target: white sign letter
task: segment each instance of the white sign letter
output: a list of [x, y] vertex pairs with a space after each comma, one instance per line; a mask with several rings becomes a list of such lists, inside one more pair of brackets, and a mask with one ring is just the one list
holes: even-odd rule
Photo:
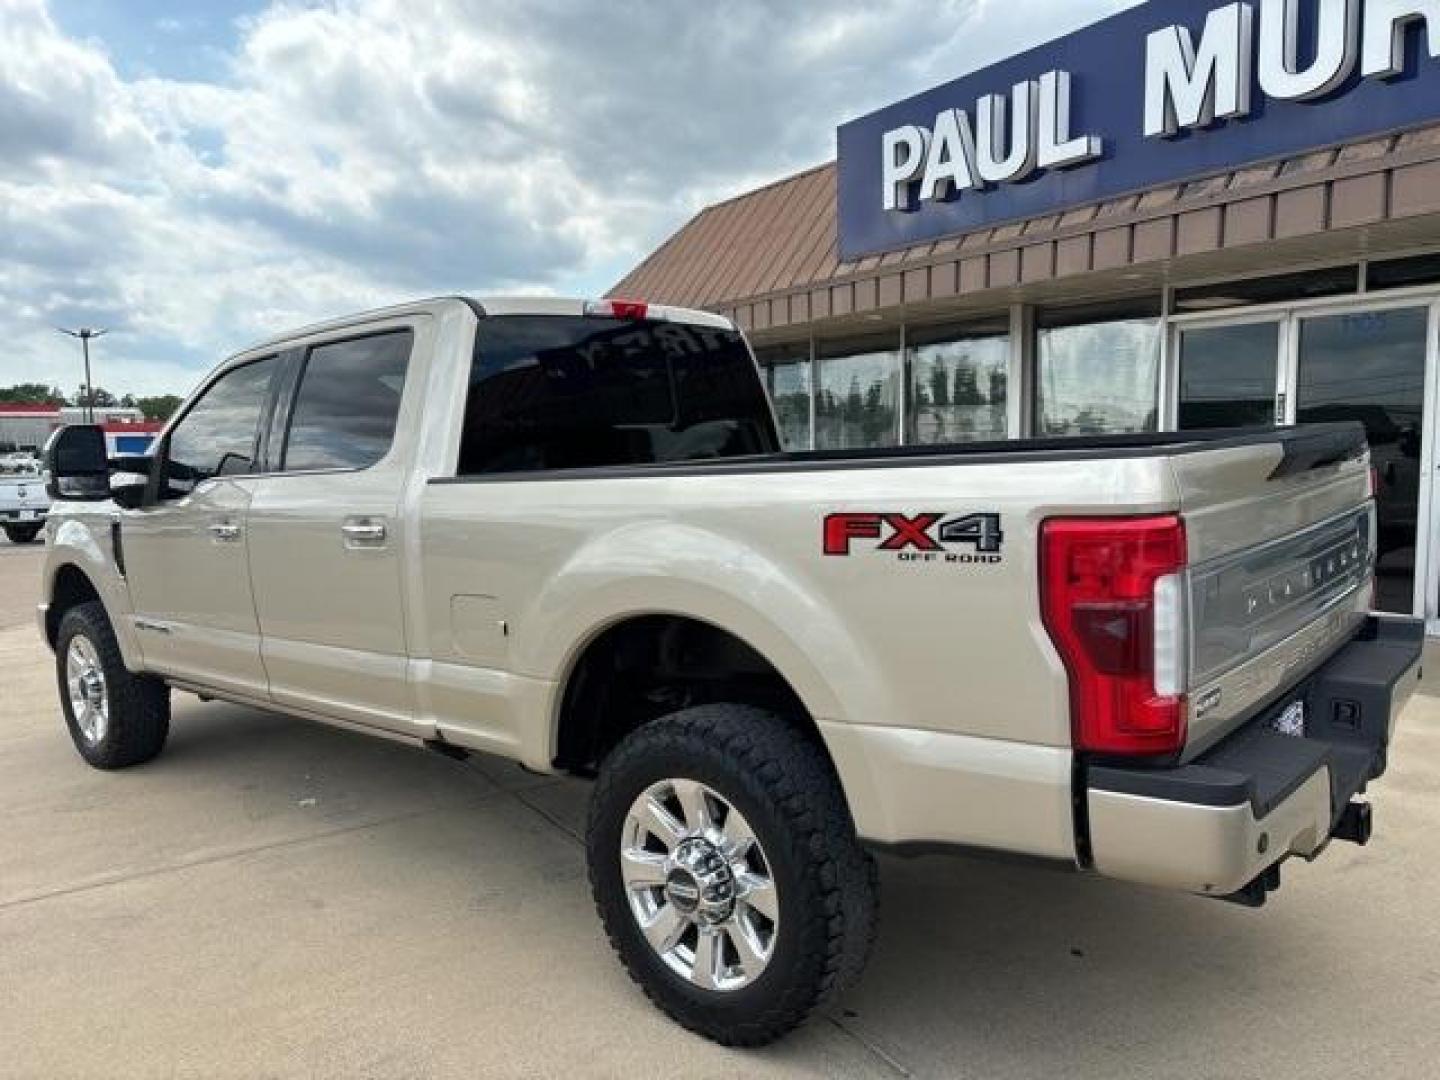
[[1022, 180], [1034, 171], [1036, 160], [1038, 94], [1035, 82], [1016, 83], [1012, 90], [1008, 125], [1006, 117], [1006, 99], [999, 95], [987, 95], [977, 103], [977, 170], [982, 181], [995, 184]]
[[1314, 61], [1305, 71], [1298, 71], [1299, 0], [1262, 0], [1259, 55], [1259, 80], [1262, 90], [1271, 97], [1282, 100], [1307, 100], [1325, 95], [1339, 87], [1354, 70], [1359, 54], [1359, 0], [1318, 0], [1318, 44]]
[[919, 195], [922, 202], [938, 199], [947, 199], [960, 192], [976, 187], [976, 155], [974, 134], [968, 113], [955, 109], [947, 109], [937, 115]]
[[1187, 27], [1174, 26], [1152, 33], [1147, 40], [1145, 137], [1172, 137], [1187, 128], [1207, 126], [1215, 121], [1249, 114], [1252, 73], [1253, 9], [1249, 3], [1234, 3], [1211, 12], [1207, 17], [1198, 53]]
[[883, 203], [885, 211], [913, 209], [909, 187], [921, 173], [928, 152], [929, 132], [915, 125], [908, 125], [885, 133], [882, 140], [883, 152], [882, 171]]
[[1043, 168], [1058, 168], [1079, 164], [1099, 157], [1103, 149], [1102, 140], [1096, 136], [1072, 137], [1070, 112], [1072, 79], [1069, 71], [1051, 71], [1041, 76], [1039, 83], [1039, 134], [1038, 167]]
[[1406, 33], [1413, 24], [1423, 24], [1426, 30], [1428, 54], [1433, 59], [1440, 58], [1440, 0], [1367, 0], [1364, 22], [1362, 74], [1367, 77], [1390, 78], [1404, 73]]

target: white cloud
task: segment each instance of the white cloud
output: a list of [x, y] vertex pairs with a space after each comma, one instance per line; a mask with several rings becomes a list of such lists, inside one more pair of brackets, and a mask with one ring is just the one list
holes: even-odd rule
[[[182, 390], [221, 355], [278, 328], [408, 296], [460, 290], [595, 292], [609, 284], [702, 205], [831, 156], [836, 123], [1130, 4], [1129, 0], [886, 0], [860, 8], [850, 2], [596, 5], [564, 0], [512, 4], [479, 0], [339, 0], [325, 5], [278, 2], [241, 22], [235, 45], [205, 82], [122, 76], [102, 43], [65, 36], [41, 0], [0, 0], [0, 326], [6, 331], [0, 385], [21, 380], [76, 384], [74, 349], [52, 326], [85, 322], [116, 327], [99, 350], [97, 381], [116, 391]], [[154, 24], [164, 39], [180, 24], [164, 17]]]

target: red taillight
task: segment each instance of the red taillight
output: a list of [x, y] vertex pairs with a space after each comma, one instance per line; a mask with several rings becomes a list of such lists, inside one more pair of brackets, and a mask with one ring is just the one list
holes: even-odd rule
[[[1184, 526], [1177, 515], [1153, 517], [1052, 519], [1041, 526], [1041, 587], [1044, 622], [1069, 674], [1074, 745], [1077, 750], [1127, 755], [1172, 753], [1184, 747], [1187, 721], [1183, 688], [1182, 596], [1177, 576], [1187, 562]], [[1163, 658], [1165, 671], [1157, 671], [1157, 653]], [[1157, 627], [1157, 603], [1164, 609]]]
[[609, 317], [624, 320], [643, 320], [648, 316], [649, 302], [643, 301], [612, 299], [586, 302], [583, 309], [586, 316], [597, 317]]

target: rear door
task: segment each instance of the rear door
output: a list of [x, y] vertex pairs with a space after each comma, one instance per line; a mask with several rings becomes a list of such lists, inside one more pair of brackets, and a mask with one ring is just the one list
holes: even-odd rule
[[296, 355], [292, 386], [274, 419], [266, 477], [258, 481], [249, 512], [248, 537], [255, 606], [272, 697], [277, 703], [390, 730], [407, 730], [414, 716], [407, 684], [407, 645], [402, 594], [400, 498], [409, 472], [408, 450], [396, 436], [416, 334], [414, 326], [392, 322], [306, 344]]
[[263, 699], [268, 691], [251, 591], [245, 529], [262, 437], [281, 363], [276, 355], [236, 365], [215, 378], [171, 428], [164, 440], [165, 464], [157, 503], [142, 509], [120, 512], [121, 540], [135, 628], [148, 668], [214, 688]]
[[[454, 476], [427, 484], [421, 496], [422, 609], [430, 637], [420, 688], [436, 728], [466, 744], [510, 753], [522, 735], [513, 710], [522, 693], [512, 654], [515, 627], [526, 627], [552, 576], [605, 512], [560, 484], [548, 489], [554, 501], [540, 507], [538, 491], [518, 485], [469, 486], [474, 479], [569, 473], [579, 477], [598, 470], [769, 454], [779, 450], [775, 422], [753, 358], [739, 332], [714, 317], [660, 311], [648, 317], [619, 317], [575, 304], [573, 312], [494, 314], [481, 321], [469, 377]], [[652, 497], [653, 487], [633, 497]]]

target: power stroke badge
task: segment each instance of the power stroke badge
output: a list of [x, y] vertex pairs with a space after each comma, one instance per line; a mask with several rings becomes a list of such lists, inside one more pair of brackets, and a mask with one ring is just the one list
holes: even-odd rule
[[892, 554], [905, 562], [995, 565], [1002, 561], [1004, 534], [999, 513], [981, 513], [953, 516], [942, 513], [911, 514], [879, 512], [851, 512], [829, 514], [823, 521], [823, 552], [826, 557], [850, 557], [858, 548]]

